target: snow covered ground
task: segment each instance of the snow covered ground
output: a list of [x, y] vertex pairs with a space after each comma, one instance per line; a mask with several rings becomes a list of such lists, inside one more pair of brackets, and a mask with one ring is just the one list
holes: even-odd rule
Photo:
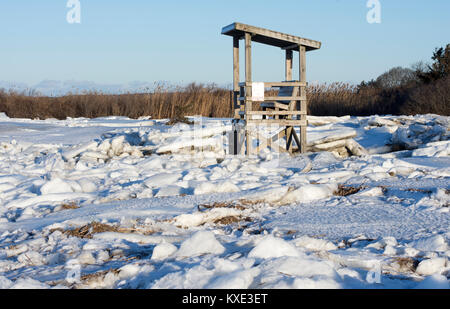
[[291, 157], [266, 151], [250, 158], [228, 155], [228, 132], [231, 128], [229, 119], [200, 118], [194, 125], [180, 124], [168, 127], [163, 120], [116, 118], [45, 120], [11, 119], [0, 113], [0, 288], [372, 288], [449, 288], [450, 268], [450, 157], [450, 118], [431, 115], [409, 117], [309, 117], [308, 141], [313, 148], [344, 138], [352, 140], [342, 147], [361, 146], [360, 156], [345, 156], [341, 152], [315, 152]]

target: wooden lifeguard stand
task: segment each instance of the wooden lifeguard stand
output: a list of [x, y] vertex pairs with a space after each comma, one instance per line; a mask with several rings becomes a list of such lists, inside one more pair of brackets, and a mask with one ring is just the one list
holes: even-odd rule
[[[234, 23], [223, 28], [221, 34], [233, 36], [233, 84], [234, 118], [232, 122], [233, 131], [230, 140], [230, 153], [252, 155], [267, 147], [280, 151], [292, 153], [294, 139], [301, 154], [306, 152], [307, 101], [306, 94], [306, 52], [321, 48], [321, 42], [248, 25], [240, 23]], [[252, 70], [251, 57], [252, 41], [285, 49], [285, 81], [279, 82], [270, 82], [258, 83], [252, 82]], [[239, 43], [241, 39], [245, 39], [245, 82], [240, 82], [239, 73]], [[274, 135], [264, 137], [259, 134], [255, 134], [255, 126], [262, 126], [279, 128]], [[299, 52], [299, 81], [292, 80], [293, 57], [293, 51]], [[279, 88], [277, 96], [265, 96], [265, 90]], [[283, 138], [287, 138], [285, 148], [279, 144]], [[261, 107], [257, 110], [254, 109], [253, 103], [259, 103]], [[300, 127], [300, 136], [295, 132], [294, 127]], [[256, 139], [257, 146], [253, 147], [253, 143]], [[278, 145], [273, 144], [278, 140]]]

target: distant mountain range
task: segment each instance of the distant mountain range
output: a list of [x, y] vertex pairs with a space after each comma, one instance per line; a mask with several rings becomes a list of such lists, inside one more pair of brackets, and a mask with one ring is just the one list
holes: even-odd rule
[[24, 92], [30, 95], [59, 96], [65, 95], [70, 93], [75, 94], [80, 94], [91, 91], [95, 91], [110, 94], [115, 94], [145, 92], [153, 90], [156, 85], [169, 84], [166, 82], [151, 82], [135, 81], [125, 84], [103, 84], [90, 81], [83, 81], [67, 80], [63, 81], [51, 80], [44, 80], [34, 85], [29, 85], [25, 83], [17, 82], [0, 81], [0, 89], [11, 90], [19, 92]]

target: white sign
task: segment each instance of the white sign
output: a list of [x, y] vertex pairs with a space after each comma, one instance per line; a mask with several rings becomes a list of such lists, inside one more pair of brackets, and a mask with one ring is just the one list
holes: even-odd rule
[[252, 85], [252, 101], [264, 101], [264, 93], [265, 91], [264, 82], [253, 82]]

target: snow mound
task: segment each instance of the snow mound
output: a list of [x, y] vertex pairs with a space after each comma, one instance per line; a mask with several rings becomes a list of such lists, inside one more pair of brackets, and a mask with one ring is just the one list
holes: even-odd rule
[[327, 251], [336, 250], [337, 248], [338, 247], [331, 242], [326, 240], [308, 237], [309, 236], [303, 236], [299, 238], [294, 240], [295, 245], [312, 251]]
[[0, 289], [9, 289], [13, 284], [13, 282], [5, 277], [4, 276], [0, 276]]
[[10, 285], [10, 289], [49, 289], [50, 287], [49, 285], [45, 284], [31, 278], [19, 278], [11, 287]]
[[417, 289], [450, 289], [450, 284], [448, 280], [445, 276], [436, 274], [437, 275], [428, 276], [415, 287]]
[[214, 208], [209, 211], [192, 213], [193, 214], [183, 214], [176, 216], [173, 220], [176, 226], [183, 227], [183, 228], [199, 226], [206, 223], [211, 222], [211, 223], [222, 218], [233, 216], [239, 217], [242, 213], [238, 210], [233, 208]]
[[412, 242], [409, 245], [412, 247], [422, 251], [437, 251], [442, 252], [446, 251], [448, 247], [447, 243], [445, 239], [442, 235], [438, 235], [430, 237], [419, 239], [419, 240]]
[[300, 203], [309, 202], [313, 201], [327, 198], [332, 196], [337, 189], [337, 184], [332, 184], [314, 185], [305, 185], [295, 190], [288, 193], [282, 198], [281, 202], [284, 203], [296, 203], [294, 202]]
[[158, 187], [170, 185], [172, 184], [181, 178], [181, 173], [161, 173], [150, 177], [145, 180], [144, 181], [145, 186], [149, 187], [150, 188]]
[[207, 288], [214, 289], [248, 289], [256, 276], [258, 276], [260, 273], [259, 269], [255, 268], [251, 268], [253, 269], [249, 269], [243, 270], [241, 269], [219, 277], [214, 280]]
[[59, 178], [55, 178], [44, 184], [40, 189], [41, 194], [48, 194], [65, 193], [69, 193], [73, 192], [72, 186], [66, 182]]
[[265, 271], [278, 272], [287, 275], [295, 277], [303, 277], [308, 278], [320, 276], [322, 277], [337, 278], [336, 270], [335, 272], [333, 262], [316, 260], [312, 258], [287, 257], [283, 257], [269, 262], [265, 265], [263, 267]]
[[277, 238], [271, 235], [265, 237], [249, 252], [248, 257], [253, 258], [260, 258], [265, 259], [276, 258], [285, 256], [298, 257], [300, 256], [300, 254], [296, 247], [288, 242], [280, 238]]
[[204, 182], [194, 189], [194, 194], [197, 195], [204, 194], [217, 193], [238, 192], [240, 191], [239, 187], [236, 186], [236, 185], [229, 181], [225, 181], [220, 183], [216, 184], [208, 182]]
[[151, 259], [154, 260], [163, 260], [169, 257], [177, 251], [177, 247], [174, 245], [170, 243], [161, 243], [156, 246], [153, 250], [152, 256]]
[[222, 254], [226, 250], [215, 237], [213, 232], [205, 231], [199, 231], [192, 236], [181, 244], [180, 249], [176, 252], [176, 256], [181, 257], [192, 257], [207, 254]]

